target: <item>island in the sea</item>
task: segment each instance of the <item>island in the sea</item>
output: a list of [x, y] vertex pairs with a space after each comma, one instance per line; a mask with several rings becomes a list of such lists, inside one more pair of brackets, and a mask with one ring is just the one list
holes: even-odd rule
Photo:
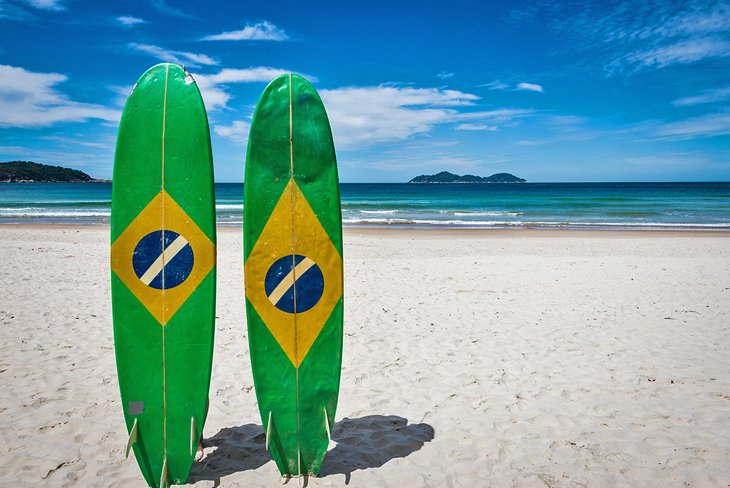
[[432, 175], [420, 175], [410, 180], [408, 183], [523, 183], [527, 180], [515, 176], [509, 173], [497, 173], [487, 177], [483, 177], [472, 175], [465, 175], [461, 176], [445, 171]]
[[12, 161], [0, 163], [0, 182], [50, 182], [89, 183], [108, 182], [108, 180], [98, 180], [79, 170], [57, 166], [48, 165], [26, 161]]

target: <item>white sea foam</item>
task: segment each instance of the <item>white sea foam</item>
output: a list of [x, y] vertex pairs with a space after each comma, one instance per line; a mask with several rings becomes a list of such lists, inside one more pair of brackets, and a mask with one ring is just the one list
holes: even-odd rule
[[64, 205], [87, 204], [111, 204], [111, 200], [73, 200], [67, 199], [63, 200], [45, 199], [40, 199], [36, 200], [34, 199], [31, 203], [38, 204]]
[[480, 221], [458, 220], [417, 219], [395, 218], [345, 218], [342, 223], [347, 224], [383, 225], [405, 225], [428, 226], [481, 226], [486, 227], [500, 225], [508, 225], [512, 226], [518, 224], [517, 222], [495, 221]]
[[465, 212], [455, 211], [452, 215], [459, 217], [481, 217], [488, 216], [486, 217], [494, 216], [492, 217], [507, 216], [516, 216], [525, 215], [521, 212], [494, 211], [485, 211]]
[[110, 217], [110, 210], [100, 210], [96, 211], [90, 210], [80, 210], [76, 211], [72, 210], [51, 210], [40, 208], [13, 208], [9, 209], [0, 209], [0, 217], [32, 217], [36, 218], [51, 217]]
[[392, 215], [398, 213], [398, 210], [359, 210], [359, 212], [364, 214], [381, 215]]
[[580, 226], [584, 227], [603, 226], [607, 227], [646, 228], [709, 228], [726, 229], [730, 230], [730, 222], [712, 223], [677, 223], [655, 222], [566, 222], [568, 223], [560, 222], [528, 222], [528, 224], [533, 224], [549, 226]]
[[569, 222], [533, 221], [475, 220], [453, 220], [390, 218], [344, 218], [342, 224], [357, 225], [394, 225], [435, 227], [465, 227], [504, 228], [508, 227], [527, 228], [592, 228], [645, 229], [662, 229], [695, 228], [723, 230], [730, 230], [730, 222], [714, 223], [674, 223], [652, 222]]

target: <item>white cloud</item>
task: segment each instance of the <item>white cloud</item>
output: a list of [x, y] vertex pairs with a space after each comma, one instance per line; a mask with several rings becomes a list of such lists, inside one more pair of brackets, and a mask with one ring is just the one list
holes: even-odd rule
[[[233, 69], [227, 68], [214, 75], [205, 76], [212, 82], [216, 84], [235, 83], [262, 82], [268, 82], [281, 75], [292, 72], [286, 70], [268, 67], [254, 67], [245, 69]], [[308, 76], [304, 76], [310, 80], [316, 80], [316, 78]]]
[[705, 90], [699, 95], [691, 96], [678, 99], [671, 103], [676, 106], [689, 106], [707, 103], [711, 103], [725, 100], [730, 98], [730, 87], [709, 90]]
[[[382, 85], [374, 87], [349, 87], [319, 90], [325, 104], [338, 148], [366, 147], [383, 142], [402, 141], [418, 134], [427, 134], [439, 125], [457, 124], [456, 130], [496, 131], [499, 124], [514, 123], [515, 119], [533, 114], [532, 110], [516, 109], [500, 109], [485, 111], [467, 111], [463, 109], [473, 107], [479, 96], [454, 90], [430, 88], [418, 88]], [[226, 108], [231, 98], [225, 87], [228, 83], [266, 82], [288, 71], [267, 67], [256, 67], [247, 69], [225, 69], [215, 74], [194, 76], [200, 88], [208, 110]], [[214, 124], [213, 132], [219, 136], [243, 142], [247, 138], [250, 125], [248, 121], [236, 121], [229, 125]]]
[[521, 82], [513, 86], [498, 80], [485, 84], [479, 85], [479, 87], [483, 87], [491, 90], [508, 91], [531, 91], [535, 92], [544, 93], [544, 90], [542, 86], [537, 84]]
[[488, 111], [464, 111], [464, 107], [472, 107], [479, 96], [452, 90], [429, 88], [424, 89], [381, 85], [376, 87], [349, 87], [320, 91], [329, 115], [336, 144], [339, 148], [362, 147], [384, 142], [403, 141], [415, 135], [430, 133], [436, 126], [471, 121], [489, 122], [491, 126], [511, 121], [515, 118], [528, 115], [532, 111], [512, 109], [503, 109]]
[[572, 115], [557, 115], [550, 117], [550, 122], [555, 125], [564, 126], [573, 126], [583, 124], [589, 121], [587, 117]]
[[200, 90], [206, 109], [210, 111], [226, 108], [231, 96], [225, 89], [209, 81], [205, 76], [192, 74]]
[[509, 122], [515, 119], [533, 115], [535, 112], [529, 109], [496, 109], [494, 110], [486, 111], [464, 112], [457, 115], [456, 119], [463, 121], [464, 120], [488, 120], [493, 123], [500, 123]]
[[591, 57], [600, 61], [608, 74], [630, 73], [650, 69], [660, 69], [671, 65], [695, 63], [704, 59], [730, 56], [730, 43], [727, 38], [730, 33], [730, 4], [724, 1], [660, 2], [637, 2], [616, 3], [608, 8], [597, 3], [589, 3], [583, 8], [569, 16], [566, 8], [552, 15], [555, 28], [580, 36], [574, 44], [581, 49], [591, 52]]
[[445, 80], [445, 79], [449, 79], [454, 77], [456, 73], [443, 71], [443, 72], [440, 73], [436, 75], [437, 77]]
[[660, 139], [677, 140], [685, 140], [697, 138], [718, 136], [730, 134], [730, 112], [719, 112], [663, 124], [657, 127], [655, 131], [655, 136]]
[[0, 65], [0, 127], [33, 127], [48, 126], [62, 122], [75, 122], [96, 119], [114, 122], [118, 122], [120, 115], [119, 111], [95, 104], [80, 103], [69, 99], [54, 87], [58, 84], [67, 81], [67, 76], [57, 73], [35, 73], [19, 67]]
[[367, 145], [379, 142], [403, 140], [415, 134], [430, 132], [435, 125], [444, 123], [452, 119], [458, 113], [453, 107], [471, 105], [478, 97], [472, 95], [450, 90], [403, 88], [388, 86], [376, 87], [352, 87], [320, 91], [321, 95], [327, 109], [331, 123], [335, 141], [339, 147]]
[[142, 23], [145, 23], [146, 21], [140, 18], [135, 17], [131, 16], [120, 16], [116, 19], [121, 25], [126, 26], [131, 26]]
[[66, 10], [66, 7], [61, 0], [25, 0], [24, 4], [25, 3], [34, 8], [42, 10], [55, 11], [61, 11]]
[[236, 120], [230, 126], [216, 125], [214, 128], [214, 132], [219, 136], [234, 140], [243, 144], [247, 141], [250, 129], [250, 122], [246, 121]]
[[619, 59], [610, 64], [608, 68], [620, 68], [623, 63], [637, 67], [655, 67], [660, 68], [675, 64], [688, 64], [708, 58], [730, 56], [730, 42], [723, 39], [713, 38], [705, 38], [701, 39], [688, 39], [669, 45], [665, 45], [652, 49], [639, 51]]
[[189, 15], [176, 8], [170, 6], [163, 0], [152, 0], [152, 6], [158, 11], [163, 14], [173, 16], [188, 18], [193, 18]]
[[105, 142], [101, 142], [98, 140], [91, 140], [80, 138], [75, 138], [59, 136], [43, 136], [41, 139], [58, 143], [62, 146], [70, 148], [76, 148], [79, 146], [102, 149], [106, 149], [112, 151], [114, 150], [115, 142], [114, 138]]
[[546, 140], [520, 140], [515, 143], [516, 146], [525, 146], [529, 147], [543, 145], [543, 144], [547, 144], [549, 142]]
[[698, 33], [702, 34], [722, 32], [730, 29], [730, 5], [726, 3], [719, 3], [709, 8], [698, 4], [692, 5], [693, 10], [686, 12], [681, 12], [673, 16], [665, 16], [665, 21], [654, 28], [655, 34], [667, 37], [678, 36]]
[[[226, 85], [234, 83], [269, 82], [280, 75], [291, 72], [286, 70], [268, 67], [253, 67], [245, 69], [224, 69], [215, 74], [193, 74], [200, 90], [208, 110], [214, 110], [226, 108], [231, 96], [226, 90]], [[313, 81], [317, 79], [307, 75], [303, 75], [307, 78]]]
[[122, 86], [120, 85], [108, 85], [107, 88], [116, 95], [114, 100], [113, 100], [112, 104], [122, 107], [124, 106], [129, 96], [132, 92], [136, 84]]
[[129, 43], [128, 46], [137, 51], [151, 55], [163, 61], [183, 65], [189, 67], [198, 67], [202, 65], [218, 65], [219, 61], [204, 54], [199, 54], [187, 52], [169, 50], [156, 46], [147, 44]]
[[522, 82], [517, 84], [515, 89], [521, 91], [531, 91], [535, 92], [544, 93], [544, 89], [541, 85], [530, 83]]
[[5, 0], [0, 0], [0, 19], [5, 19], [17, 21], [27, 21], [36, 19], [36, 15], [32, 13], [32, 9], [41, 10], [51, 12], [56, 12], [65, 11], [67, 8], [62, 0], [20, 0], [11, 3]]
[[490, 90], [507, 90], [509, 87], [509, 85], [497, 80], [486, 84], [480, 85], [478, 86], [481, 87], [485, 87], [489, 89]]
[[471, 123], [465, 123], [457, 126], [455, 130], [468, 131], [495, 131], [499, 128], [497, 126], [491, 125]]
[[224, 32], [220, 34], [203, 37], [202, 40], [212, 41], [229, 40], [233, 41], [248, 40], [258, 40], [281, 41], [287, 40], [289, 37], [284, 30], [267, 21], [263, 21], [252, 25], [248, 24], [241, 30]]

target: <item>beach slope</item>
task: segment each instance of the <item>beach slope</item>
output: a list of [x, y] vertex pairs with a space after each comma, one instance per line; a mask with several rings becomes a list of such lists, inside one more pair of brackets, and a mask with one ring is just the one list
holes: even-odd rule
[[[332, 443], [318, 479], [309, 480], [310, 486], [495, 486], [727, 486], [730, 464], [730, 238], [728, 233], [491, 231], [401, 231], [349, 229], [345, 232], [345, 337], [342, 388]], [[109, 290], [109, 231], [105, 226], [4, 226], [0, 232], [0, 486], [145, 486], [134, 460], [123, 458], [126, 439], [114, 363]], [[246, 338], [240, 228], [219, 232], [218, 316], [205, 461], [195, 464], [189, 481], [196, 486], [277, 486], [279, 474], [267, 451], [255, 401]]]

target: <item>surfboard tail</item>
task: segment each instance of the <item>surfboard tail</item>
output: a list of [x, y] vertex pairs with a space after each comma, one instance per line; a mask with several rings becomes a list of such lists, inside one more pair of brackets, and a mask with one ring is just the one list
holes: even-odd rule
[[[266, 448], [271, 454], [282, 476], [288, 477], [311, 476], [317, 476], [329, 445], [331, 424], [323, 410], [319, 423], [319, 431], [302, 435], [295, 431], [282, 432], [277, 429], [276, 416], [273, 412], [269, 412], [268, 420], [265, 425]], [[286, 424], [281, 427], [286, 430]], [[308, 426], [305, 420], [305, 428]]]

